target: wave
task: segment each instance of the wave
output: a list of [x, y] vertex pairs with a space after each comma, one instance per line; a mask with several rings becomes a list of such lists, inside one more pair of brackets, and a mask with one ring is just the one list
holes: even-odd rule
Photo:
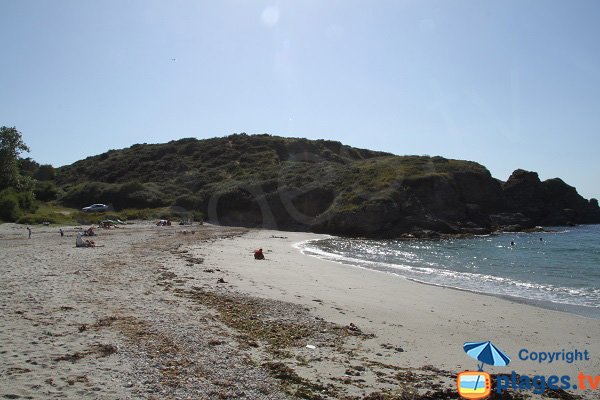
[[527, 281], [514, 278], [467, 271], [458, 271], [442, 267], [436, 263], [417, 259], [419, 265], [411, 265], [399, 262], [388, 262], [367, 260], [351, 255], [352, 246], [344, 246], [344, 255], [324, 250], [321, 245], [325, 239], [312, 239], [295, 244], [296, 248], [307, 255], [355, 267], [387, 273], [424, 283], [487, 294], [509, 296], [528, 300], [548, 302], [577, 306], [596, 307], [600, 306], [600, 288], [580, 288]]

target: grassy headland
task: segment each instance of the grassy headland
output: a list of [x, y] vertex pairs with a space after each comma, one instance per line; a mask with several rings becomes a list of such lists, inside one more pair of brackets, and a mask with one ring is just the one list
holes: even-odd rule
[[[110, 203], [117, 213], [127, 209], [158, 209], [193, 213], [224, 225], [260, 226], [273, 228], [371, 236], [396, 236], [409, 233], [414, 234], [481, 232], [508, 226], [513, 229], [522, 229], [544, 224], [582, 223], [600, 221], [600, 213], [596, 203], [581, 198], [572, 187], [559, 180], [540, 182], [537, 174], [518, 170], [506, 184], [493, 178], [485, 167], [474, 162], [425, 156], [400, 156], [347, 146], [338, 142], [260, 135], [235, 134], [227, 137], [202, 140], [189, 138], [162, 144], [137, 144], [125, 149], [109, 151], [57, 169], [53, 182], [57, 204], [78, 209], [92, 203]], [[55, 211], [51, 216], [59, 218]]]

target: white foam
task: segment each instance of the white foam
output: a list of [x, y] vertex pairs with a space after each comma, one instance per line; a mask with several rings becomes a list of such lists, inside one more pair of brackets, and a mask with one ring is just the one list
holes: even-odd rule
[[[600, 303], [600, 289], [581, 289], [569, 287], [559, 287], [549, 284], [537, 283], [486, 274], [456, 271], [439, 267], [437, 263], [427, 262], [427, 266], [422, 265], [416, 266], [403, 263], [394, 263], [366, 260], [330, 252], [321, 249], [317, 243], [324, 239], [312, 239], [293, 245], [303, 253], [307, 255], [363, 269], [389, 273], [420, 282], [495, 295], [508, 295], [529, 300], [546, 301], [581, 306], [579, 305], [597, 307]], [[410, 252], [400, 252], [406, 261], [418, 261], [419, 257], [415, 254]], [[366, 253], [365, 244], [358, 245], [361, 252], [373, 255], [381, 254], [372, 249]], [[422, 250], [424, 248], [431, 249], [431, 246], [412, 246], [411, 248]], [[384, 254], [398, 256], [398, 252], [384, 251]], [[349, 244], [343, 246], [346, 251], [352, 251], [353, 247]]]

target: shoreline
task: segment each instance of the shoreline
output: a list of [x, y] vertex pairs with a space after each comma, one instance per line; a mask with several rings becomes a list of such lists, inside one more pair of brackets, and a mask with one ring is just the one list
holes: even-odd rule
[[[360, 400], [374, 392], [416, 399], [434, 399], [455, 392], [455, 373], [476, 368], [477, 361], [466, 355], [461, 346], [467, 341], [491, 340], [514, 359], [508, 368], [485, 366], [488, 372], [571, 376], [574, 381], [578, 372], [595, 373], [600, 369], [600, 326], [596, 320], [488, 296], [427, 285], [311, 257], [292, 246], [299, 241], [324, 237], [318, 234], [211, 226], [157, 227], [149, 223], [138, 223], [117, 229], [99, 230], [96, 242], [103, 247], [83, 249], [74, 247], [74, 227], [65, 228], [65, 239], [59, 236], [57, 227], [36, 227], [30, 241], [22, 225], [0, 225], [0, 248], [8, 262], [0, 267], [0, 310], [6, 317], [0, 321], [0, 395], [12, 398], [79, 398], [87, 396], [113, 398], [216, 398], [287, 399], [299, 397]], [[592, 358], [587, 362], [540, 364], [517, 359], [522, 348], [532, 351], [588, 350]], [[262, 246], [266, 260], [253, 260], [252, 250]], [[597, 391], [578, 392], [584, 398], [597, 398]]]
[[[517, 303], [534, 306], [542, 309], [567, 313], [591, 319], [600, 320], [600, 309], [589, 306], [577, 305], [553, 302], [548, 300], [538, 300], [515, 296], [502, 294], [485, 292], [430, 282], [428, 282], [405, 276], [401, 274], [388, 271], [383, 271], [342, 262], [343, 261], [328, 260], [315, 255], [303, 253], [301, 249], [297, 249], [307, 256], [317, 258], [324, 261], [332, 261], [351, 268], [357, 268], [378, 273], [386, 274], [397, 278], [401, 278], [415, 283], [429, 286], [449, 289], [469, 293], [497, 298]], [[299, 242], [298, 244], [305, 242]], [[293, 247], [296, 248], [295, 244]]]
[[[255, 247], [272, 248], [272, 253], [265, 253], [268, 259], [273, 258], [274, 254], [285, 253], [285, 261], [278, 258], [269, 262], [287, 262], [288, 266], [282, 271], [269, 266], [268, 273], [235, 258], [243, 255], [238, 252], [234, 258], [231, 253], [226, 257], [230, 263], [228, 270], [248, 280], [251, 273], [254, 286], [240, 283], [236, 286], [243, 291], [307, 305], [313, 300], [305, 300], [309, 294], [335, 307], [353, 311], [357, 318], [364, 321], [381, 319], [376, 329], [392, 331], [384, 326], [387, 319], [392, 320], [394, 314], [409, 316], [416, 332], [420, 323], [448, 325], [457, 331], [452, 335], [464, 334], [464, 338], [455, 342], [475, 340], [473, 336], [478, 336], [483, 340], [485, 336], [494, 342], [494, 331], [499, 331], [510, 337], [516, 351], [516, 336], [525, 337], [524, 332], [531, 331], [532, 338], [525, 338], [524, 344], [532, 340], [534, 336], [543, 335], [547, 343], [556, 343], [556, 347], [563, 346], [559, 341], [564, 337], [562, 333], [553, 337], [548, 331], [563, 332], [579, 324], [589, 326], [596, 335], [600, 333], [597, 320], [577, 315], [516, 302], [512, 300], [439, 286], [426, 285], [408, 280], [400, 276], [390, 281], [389, 274], [373, 274], [372, 269], [352, 268], [334, 261], [324, 260], [301, 253], [293, 245], [304, 240], [319, 238], [318, 234], [261, 230], [254, 230], [234, 242], [247, 241], [248, 253]], [[466, 304], [477, 308], [476, 313], [481, 315], [477, 324], [479, 335], [474, 335], [463, 327], [462, 322], [473, 323], [464, 319], [466, 315], [460, 310], [458, 304]], [[489, 316], [505, 314], [509, 316], [518, 312], [518, 336], [505, 331], [507, 321], [499, 321]], [[391, 293], [405, 292], [407, 296], [396, 305], [385, 305], [384, 298], [394, 299]], [[313, 310], [322, 312], [324, 316], [337, 322], [343, 322], [335, 312], [312, 306]], [[536, 321], [541, 325], [549, 324], [544, 335], [532, 328]], [[295, 285], [309, 290], [301, 294], [290, 295]], [[452, 318], [444, 322], [436, 315], [436, 309]], [[258, 288], [262, 279], [268, 280], [272, 289]], [[444, 367], [457, 363], [449, 361], [447, 357], [441, 357]], [[365, 283], [374, 288], [373, 293], [365, 293]], [[371, 312], [367, 318], [359, 311], [369, 308]], [[285, 239], [271, 239], [276, 235], [287, 235]], [[523, 371], [537, 369], [523, 365]], [[419, 311], [423, 311], [424, 321], [420, 321]], [[323, 289], [317, 286], [322, 283], [328, 282]], [[411, 306], [418, 311], [406, 312]], [[290, 255], [289, 250], [296, 252], [297, 256]], [[468, 358], [463, 365], [468, 368]], [[274, 244], [278, 240], [285, 243]], [[210, 255], [206, 261], [212, 261]]]
[[450, 289], [485, 296], [493, 297], [516, 303], [528, 305], [547, 310], [567, 313], [569, 314], [596, 320], [600, 320], [600, 310], [595, 310], [594, 307], [568, 304], [549, 301], [529, 299], [516, 296], [507, 295], [483, 292], [433, 283], [425, 282], [410, 278], [404, 278], [410, 281], [420, 284], [437, 287]]
[[[533, 299], [514, 295], [481, 291], [422, 280], [404, 275], [399, 272], [370, 268], [363, 265], [369, 261], [358, 259], [352, 259], [355, 263], [345, 261], [346, 256], [340, 256], [336, 254], [324, 252], [323, 250], [306, 249], [303, 246], [308, 243], [330, 238], [337, 238], [328, 234], [319, 239], [310, 239], [293, 244], [293, 247], [305, 255], [310, 257], [314, 257], [321, 260], [334, 262], [349, 267], [367, 270], [402, 278], [415, 283], [436, 287], [445, 288], [470, 293], [498, 298], [514, 302], [533, 306], [548, 310], [563, 312], [596, 320], [600, 320], [600, 307], [595, 307], [583, 305], [556, 302], [548, 300]], [[504, 232], [496, 234], [509, 234], [522, 233], [524, 232]], [[565, 232], [549, 231], [544, 231], [544, 233], [553, 233], [557, 234]], [[319, 255], [319, 252], [323, 252], [326, 256]], [[454, 238], [458, 240], [470, 238]], [[412, 239], [418, 241], [427, 239]]]

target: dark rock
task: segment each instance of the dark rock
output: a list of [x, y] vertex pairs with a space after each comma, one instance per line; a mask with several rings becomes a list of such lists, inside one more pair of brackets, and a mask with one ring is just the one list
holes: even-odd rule
[[535, 226], [531, 218], [527, 217], [521, 213], [514, 213], [504, 212], [506, 213], [493, 214], [489, 216], [489, 218], [493, 226], [497, 228], [500, 227], [517, 226], [526, 227], [530, 226], [531, 227]]
[[[536, 225], [567, 225], [577, 223], [600, 223], [600, 212], [597, 206], [597, 202], [588, 201], [579, 195], [574, 187], [568, 185], [558, 177], [541, 182], [537, 173], [520, 170], [515, 170], [504, 186], [504, 191], [507, 201], [507, 206], [510, 211], [524, 214]], [[529, 226], [518, 223], [525, 227]]]
[[[495, 232], [504, 232], [513, 233], [522, 232], [526, 230], [521, 226], [519, 225], [505, 225], [507, 226], [498, 227], [497, 231]], [[513, 244], [515, 243], [511, 242], [512, 245], [515, 245]]]

